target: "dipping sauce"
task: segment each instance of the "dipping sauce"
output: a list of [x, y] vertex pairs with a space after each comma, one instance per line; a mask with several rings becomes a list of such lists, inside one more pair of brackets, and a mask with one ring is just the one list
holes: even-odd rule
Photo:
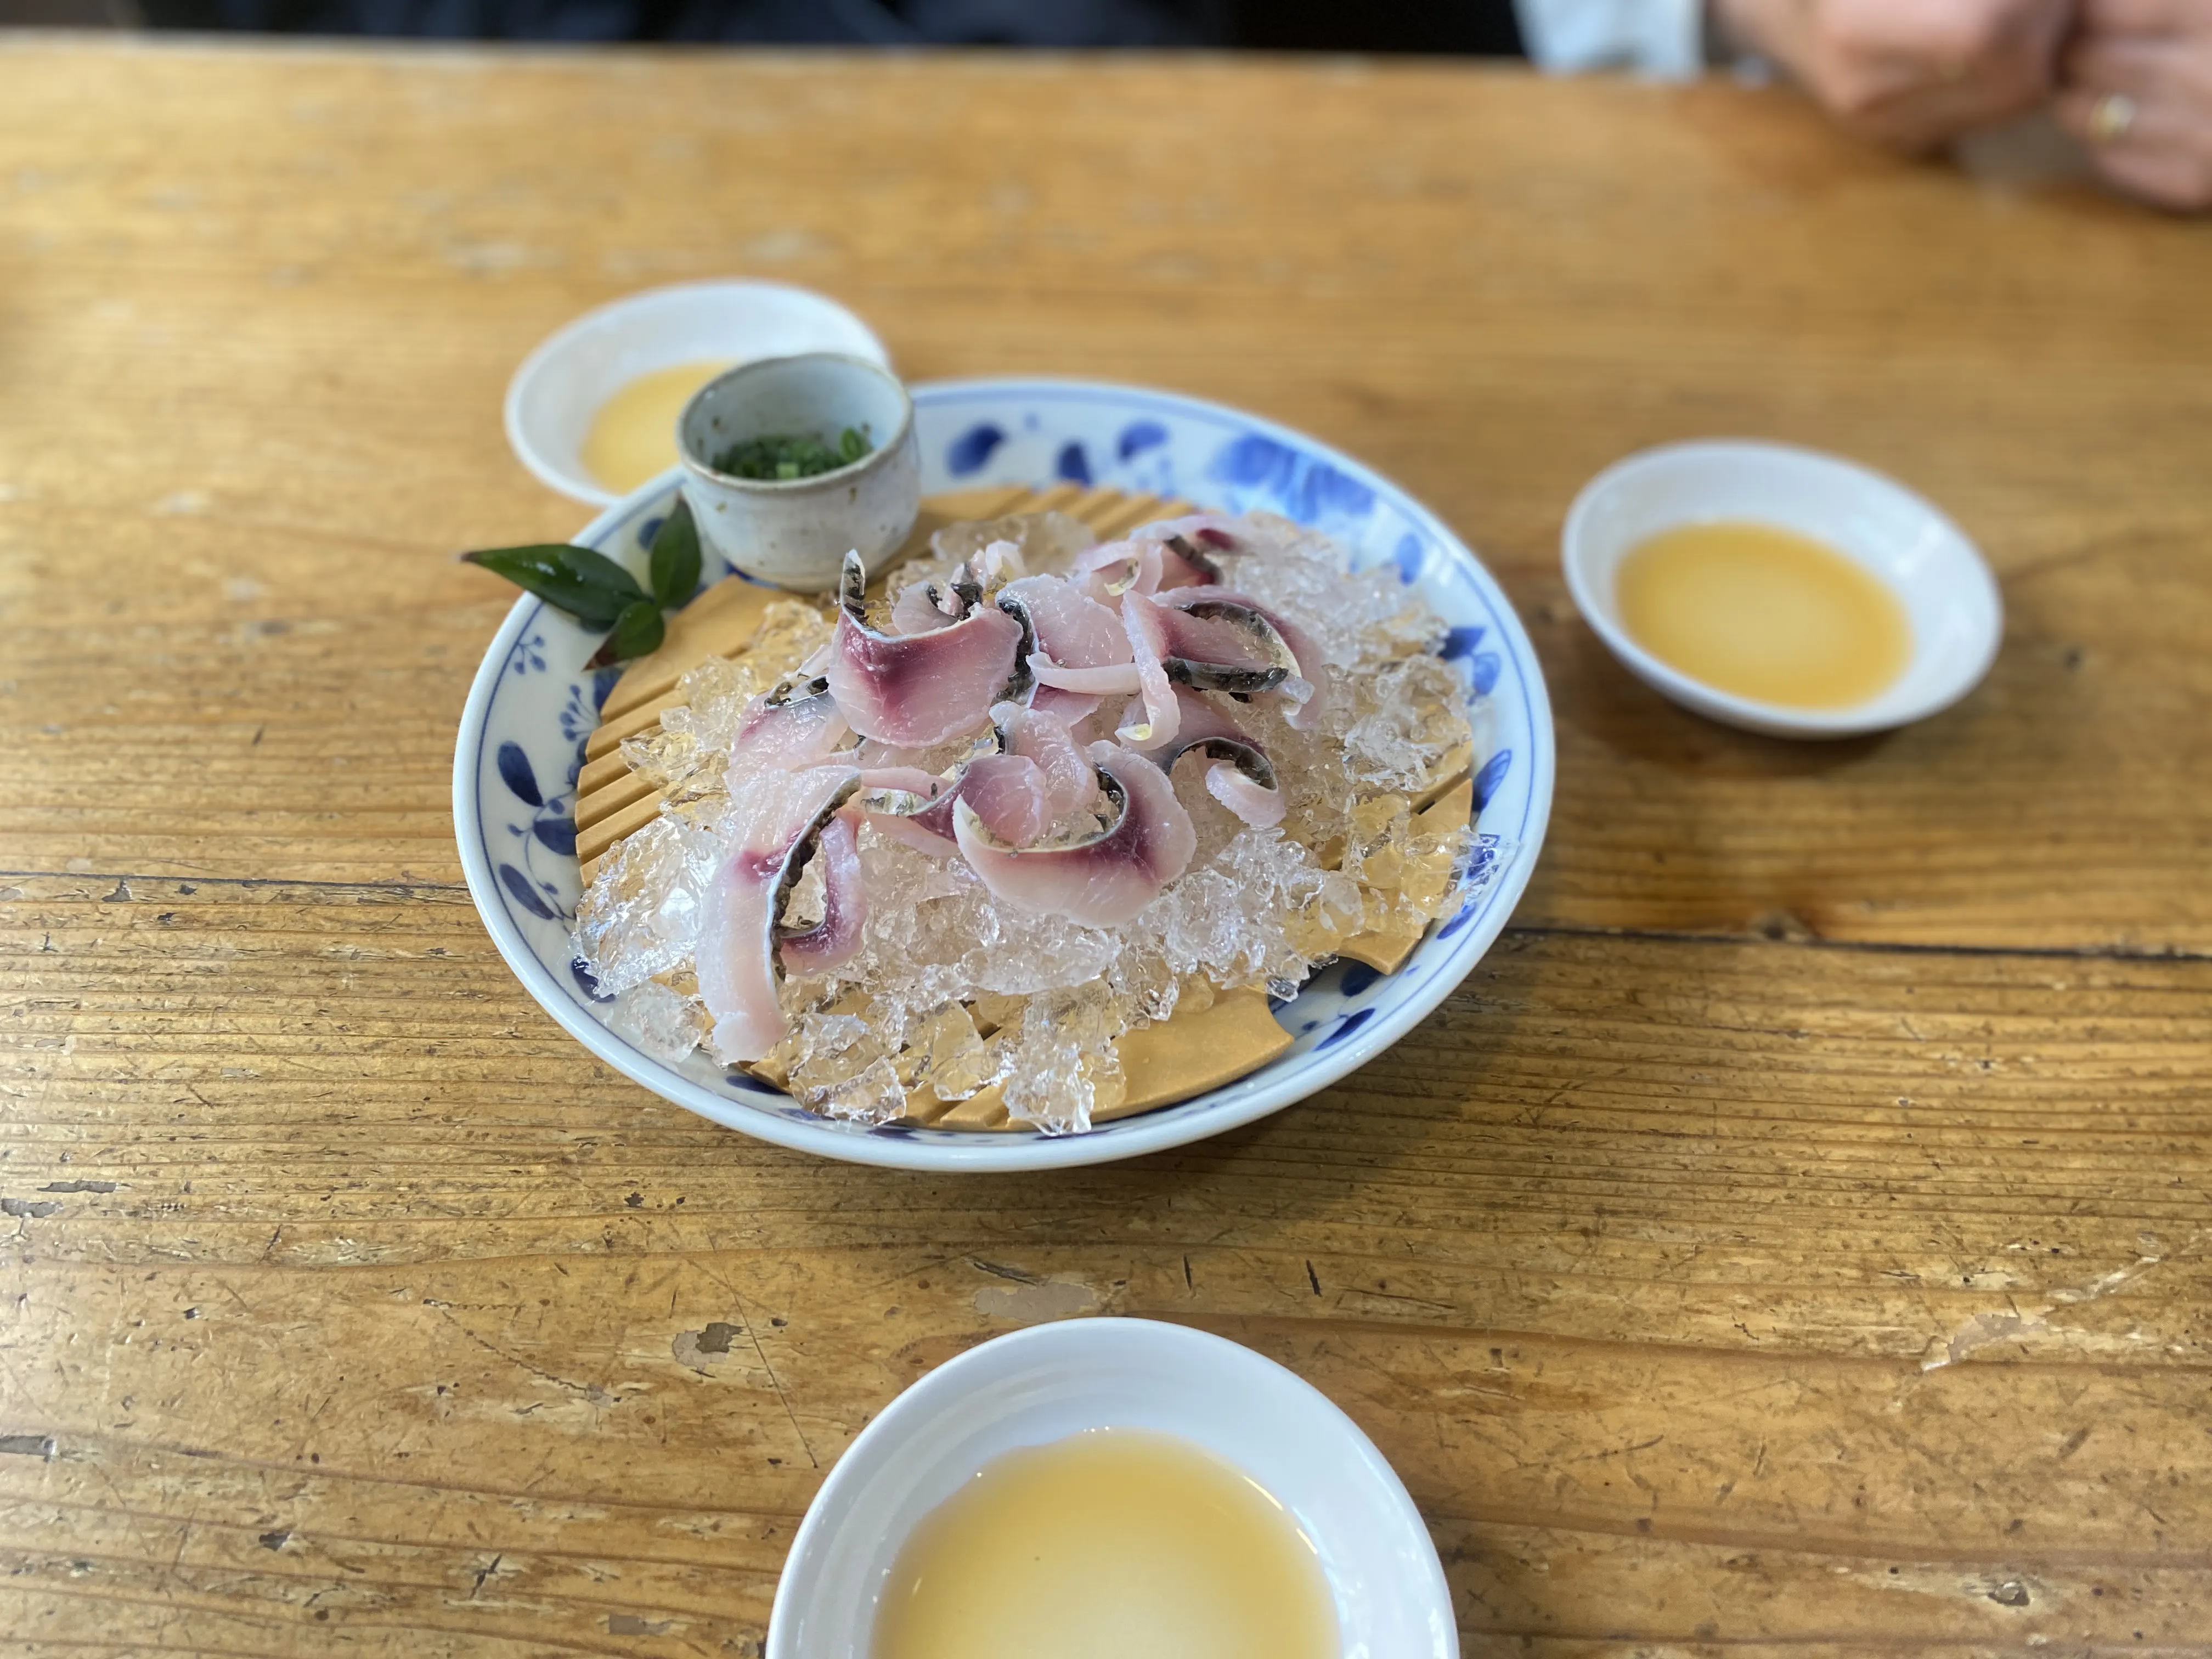
[[1168, 1434], [1105, 1429], [1002, 1455], [924, 1519], [900, 1552], [875, 1620], [870, 1659], [1329, 1659], [1341, 1653], [1333, 1601], [1312, 1544], [1281, 1506], [1255, 1482], [1200, 1446]]
[[1865, 702], [1892, 685], [1909, 664], [1913, 645], [1910, 620], [1895, 592], [1863, 565], [1818, 541], [1775, 526], [1751, 522], [1716, 522], [1680, 526], [1656, 535], [1629, 551], [1616, 572], [1616, 597], [1623, 625], [1638, 644], [1673, 668], [1717, 690], [1765, 702], [1801, 708], [1838, 708]]
[[695, 362], [648, 372], [628, 382], [606, 400], [595, 413], [578, 455], [584, 468], [603, 489], [626, 495], [678, 461], [675, 427], [684, 405], [699, 387], [731, 365], [720, 362]]

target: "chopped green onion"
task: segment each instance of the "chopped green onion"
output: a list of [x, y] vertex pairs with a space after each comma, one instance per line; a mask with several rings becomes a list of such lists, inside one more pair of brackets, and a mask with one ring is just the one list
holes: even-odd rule
[[768, 434], [736, 444], [714, 459], [714, 470], [729, 476], [755, 480], [788, 481], [828, 473], [854, 464], [872, 452], [873, 446], [865, 428], [846, 427], [838, 436], [835, 447], [811, 434]]

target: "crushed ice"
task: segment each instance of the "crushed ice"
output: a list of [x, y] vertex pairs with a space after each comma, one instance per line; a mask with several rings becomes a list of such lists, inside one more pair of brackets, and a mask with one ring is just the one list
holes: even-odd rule
[[[1176, 769], [1174, 784], [1200, 835], [1189, 867], [1129, 924], [1098, 929], [997, 900], [963, 863], [939, 860], [863, 826], [859, 839], [869, 908], [861, 951], [832, 975], [787, 979], [781, 992], [792, 1036], [757, 1069], [824, 1115], [872, 1125], [915, 1115], [927, 1121], [996, 1086], [1010, 1116], [1050, 1133], [1081, 1133], [1127, 1097], [1115, 1038], [1246, 985], [1285, 998], [1346, 941], [1363, 932], [1424, 926], [1443, 909], [1472, 836], [1465, 826], [1422, 834], [1413, 799], [1468, 766], [1471, 733], [1463, 684], [1437, 654], [1444, 629], [1391, 566], [1355, 574], [1334, 540], [1268, 514], [1241, 521], [1266, 551], [1236, 560], [1235, 586], [1304, 629], [1322, 648], [1339, 687], [1317, 730], [1293, 731], [1271, 697], [1243, 704], [1238, 714], [1279, 760], [1289, 809], [1279, 829], [1248, 829], [1207, 793], [1199, 756]], [[705, 892], [721, 856], [726, 755], [745, 705], [805, 662], [830, 637], [830, 617], [796, 599], [772, 603], [751, 645], [735, 659], [710, 659], [685, 675], [658, 729], [623, 743], [625, 762], [663, 792], [662, 813], [605, 856], [580, 907], [574, 941], [580, 959], [616, 1001], [614, 1024], [650, 1054], [674, 1064], [699, 1045], [708, 1024], [689, 974]], [[1048, 514], [951, 527], [892, 578], [892, 596], [985, 553], [1003, 571], [1060, 569], [1093, 538], [1074, 520]], [[943, 755], [867, 757], [865, 763], [945, 763], [966, 751], [964, 739]]]

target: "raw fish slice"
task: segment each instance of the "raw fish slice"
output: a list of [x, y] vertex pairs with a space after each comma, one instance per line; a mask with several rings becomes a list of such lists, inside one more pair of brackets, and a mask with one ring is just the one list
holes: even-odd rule
[[946, 609], [941, 592], [935, 584], [918, 581], [903, 589], [892, 606], [891, 621], [898, 635], [911, 636], [933, 632], [951, 626], [961, 618], [958, 614]]
[[926, 750], [911, 750], [872, 739], [863, 739], [852, 750], [850, 757], [854, 763], [868, 771], [902, 769], [919, 769], [919, 762], [930, 753]]
[[[1130, 745], [1165, 770], [1171, 769], [1176, 760], [1188, 750], [1217, 741], [1237, 744], [1258, 757], [1262, 766], [1267, 765], [1262, 747], [1235, 719], [1208, 696], [1179, 684], [1173, 689], [1178, 708], [1177, 733], [1171, 738]], [[1133, 706], [1125, 714], [1125, 720], [1136, 719], [1142, 710]]]
[[995, 836], [1014, 846], [1027, 847], [1048, 832], [1054, 821], [1046, 775], [1030, 758], [988, 753], [969, 760], [951, 781], [908, 769], [866, 775], [886, 780], [883, 786], [870, 782], [871, 794], [861, 802], [872, 823], [892, 838], [935, 856], [951, 858], [959, 851], [954, 837], [954, 802], [963, 799]]
[[850, 730], [823, 680], [790, 680], [754, 701], [742, 717], [731, 746], [729, 772], [732, 778], [743, 778], [763, 771], [800, 769], [823, 763]]
[[879, 634], [865, 622], [865, 568], [856, 552], [845, 561], [843, 601], [826, 674], [829, 688], [845, 719], [861, 736], [911, 749], [923, 749], [979, 727], [1014, 675], [1022, 624], [995, 606], [981, 606], [951, 626], [914, 636]]
[[1288, 805], [1280, 789], [1264, 787], [1236, 764], [1224, 762], [1214, 764], [1207, 769], [1205, 782], [1209, 793], [1246, 823], [1255, 828], [1271, 828], [1281, 823]]
[[1064, 722], [1048, 710], [1001, 702], [990, 711], [1004, 750], [1030, 759], [1038, 766], [1044, 777], [1046, 805], [1050, 823], [1055, 823], [1094, 801], [1097, 788], [1095, 769]]
[[1158, 542], [1131, 539], [1097, 545], [1075, 556], [1068, 580], [1071, 586], [1094, 601], [1109, 607], [1128, 592], [1149, 592], [1157, 589], [1160, 581], [1162, 545]]
[[1220, 588], [1184, 587], [1154, 595], [1152, 601], [1160, 614], [1165, 657], [1171, 660], [1170, 675], [1182, 684], [1247, 695], [1286, 687], [1298, 675], [1298, 662], [1273, 617], [1245, 597]]
[[1102, 701], [1098, 696], [1077, 693], [1039, 684], [1033, 688], [1027, 706], [1060, 719], [1079, 744], [1087, 741], [1082, 732]]
[[777, 999], [776, 924], [788, 887], [798, 873], [799, 852], [860, 783], [860, 772], [849, 767], [826, 766], [793, 773], [762, 772], [733, 795], [728, 832], [732, 848], [708, 885], [695, 963], [699, 994], [714, 1022], [709, 1040], [715, 1055], [726, 1065], [760, 1059], [783, 1039], [787, 1026]]
[[1139, 754], [1101, 743], [1091, 752], [1112, 810], [1111, 820], [1094, 836], [1073, 845], [1017, 849], [997, 842], [975, 811], [961, 801], [954, 805], [955, 833], [962, 853], [993, 894], [1026, 908], [1065, 916], [1087, 927], [1114, 927], [1132, 920], [1186, 868], [1196, 848], [1195, 830], [1163, 772]]
[[866, 916], [866, 899], [854, 822], [848, 815], [833, 815], [815, 842], [813, 858], [821, 866], [824, 912], [819, 922], [804, 930], [777, 929], [777, 957], [787, 972], [818, 973], [842, 964], [859, 951]]
[[1115, 695], [1135, 689], [1130, 647], [1116, 611], [1090, 598], [1069, 582], [1050, 575], [1038, 575], [1012, 581], [996, 595], [998, 605], [1023, 623], [1024, 665], [1038, 684], [1082, 696]]
[[1202, 514], [1143, 526], [1121, 541], [1103, 544], [1077, 556], [1072, 578], [1089, 597], [1109, 603], [1128, 591], [1152, 594], [1163, 589], [1208, 584], [1222, 580], [1212, 554], [1237, 545], [1219, 515]]
[[1169, 653], [1166, 614], [1147, 596], [1133, 591], [1122, 596], [1121, 616], [1137, 671], [1144, 715], [1141, 722], [1126, 717], [1115, 735], [1133, 748], [1158, 745], [1174, 738], [1181, 713], [1164, 660]]
[[948, 860], [958, 855], [958, 847], [949, 835], [939, 835], [922, 826], [917, 816], [872, 811], [866, 815], [869, 823], [883, 836], [934, 858]]
[[1292, 706], [1285, 711], [1286, 721], [1298, 730], [1310, 730], [1317, 723], [1330, 679], [1325, 659], [1318, 644], [1288, 618], [1258, 604], [1248, 595], [1221, 587], [1171, 589], [1156, 597], [1163, 610], [1189, 618], [1189, 624], [1170, 623], [1166, 633], [1172, 650], [1221, 651], [1231, 641], [1242, 644], [1246, 664], [1265, 663], [1285, 671], [1281, 676], [1265, 675], [1271, 684], [1248, 684], [1245, 670], [1226, 662], [1218, 666], [1186, 659], [1183, 671], [1170, 670], [1184, 683], [1250, 695], [1269, 689], [1280, 690]]
[[[1220, 556], [1259, 550], [1247, 540], [1243, 522], [1219, 513], [1200, 513], [1176, 519], [1150, 523], [1131, 532], [1129, 539], [1158, 541], [1182, 557], [1187, 563], [1217, 580], [1221, 577], [1216, 561]], [[1176, 542], [1186, 543], [1186, 548], [1177, 549]]]
[[1096, 697], [1138, 691], [1141, 683], [1140, 672], [1136, 664], [1127, 662], [1083, 668], [1070, 667], [1058, 663], [1042, 653], [1030, 653], [1026, 659], [1030, 674], [1038, 685], [1056, 690]]
[[[1226, 764], [1209, 768], [1206, 775], [1207, 791], [1249, 824], [1262, 829], [1280, 823], [1286, 807], [1273, 762], [1263, 746], [1209, 698], [1179, 685], [1176, 690], [1181, 712], [1176, 737], [1165, 742], [1142, 746], [1139, 750], [1170, 775], [1180, 756], [1194, 749]], [[1127, 719], [1138, 719], [1139, 711], [1133, 708]]]
[[861, 773], [864, 793], [854, 804], [866, 821], [881, 834], [935, 857], [948, 859], [958, 854], [948, 821], [940, 833], [922, 826], [921, 817], [933, 805], [948, 802], [956, 784], [944, 777], [909, 765], [873, 767]]
[[860, 775], [863, 789], [868, 793], [862, 801], [863, 811], [874, 810], [870, 803], [877, 794], [914, 794], [925, 802], [934, 799], [949, 786], [942, 776], [912, 765], [896, 763], [862, 767]]
[[[1316, 728], [1331, 694], [1333, 678], [1322, 647], [1296, 623], [1281, 612], [1261, 610], [1291, 649], [1298, 665], [1298, 674], [1311, 688], [1310, 694], [1302, 700], [1291, 698], [1294, 706], [1284, 710], [1285, 719], [1295, 730], [1306, 731]], [[1283, 689], [1288, 694], [1293, 689], [1287, 684]]]
[[1029, 632], [1024, 648], [1042, 653], [1065, 668], [1082, 669], [1130, 661], [1130, 649], [1115, 609], [1089, 598], [1069, 582], [1050, 575], [1037, 575], [1011, 581], [996, 594], [996, 604], [1022, 621]]
[[1228, 521], [1217, 514], [1197, 514], [1178, 520], [1158, 522], [1132, 532], [1131, 541], [1158, 543], [1162, 549], [1159, 579], [1155, 591], [1219, 582], [1224, 578], [1215, 556], [1237, 550], [1239, 543], [1225, 527]]
[[1050, 810], [1047, 775], [1035, 761], [1018, 755], [986, 755], [969, 761], [951, 798], [941, 805], [948, 822], [955, 823], [963, 810], [971, 814], [995, 840], [1018, 848], [1028, 848], [1045, 835], [1055, 820]]

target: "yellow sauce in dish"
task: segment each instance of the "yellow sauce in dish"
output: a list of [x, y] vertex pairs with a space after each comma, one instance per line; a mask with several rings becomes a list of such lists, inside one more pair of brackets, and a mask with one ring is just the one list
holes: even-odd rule
[[1200, 1446], [1170, 1435], [1130, 1430], [1094, 1431], [998, 1457], [921, 1522], [900, 1552], [876, 1617], [870, 1659], [1337, 1659], [1340, 1646], [1331, 1595], [1311, 1542], [1279, 1504], [1255, 1482]]
[[1773, 526], [1748, 521], [1687, 525], [1660, 533], [1632, 549], [1616, 571], [1616, 599], [1623, 627], [1645, 650], [1682, 673], [1717, 690], [1767, 703], [1806, 709], [1835, 709], [1864, 703], [1887, 689], [1904, 672], [1914, 649], [1910, 620], [1895, 592], [1863, 566], [1816, 540]]
[[628, 382], [608, 398], [594, 414], [578, 456], [585, 470], [603, 489], [624, 495], [677, 462], [675, 428], [683, 408], [701, 386], [731, 365], [720, 362], [695, 362], [651, 371]]

